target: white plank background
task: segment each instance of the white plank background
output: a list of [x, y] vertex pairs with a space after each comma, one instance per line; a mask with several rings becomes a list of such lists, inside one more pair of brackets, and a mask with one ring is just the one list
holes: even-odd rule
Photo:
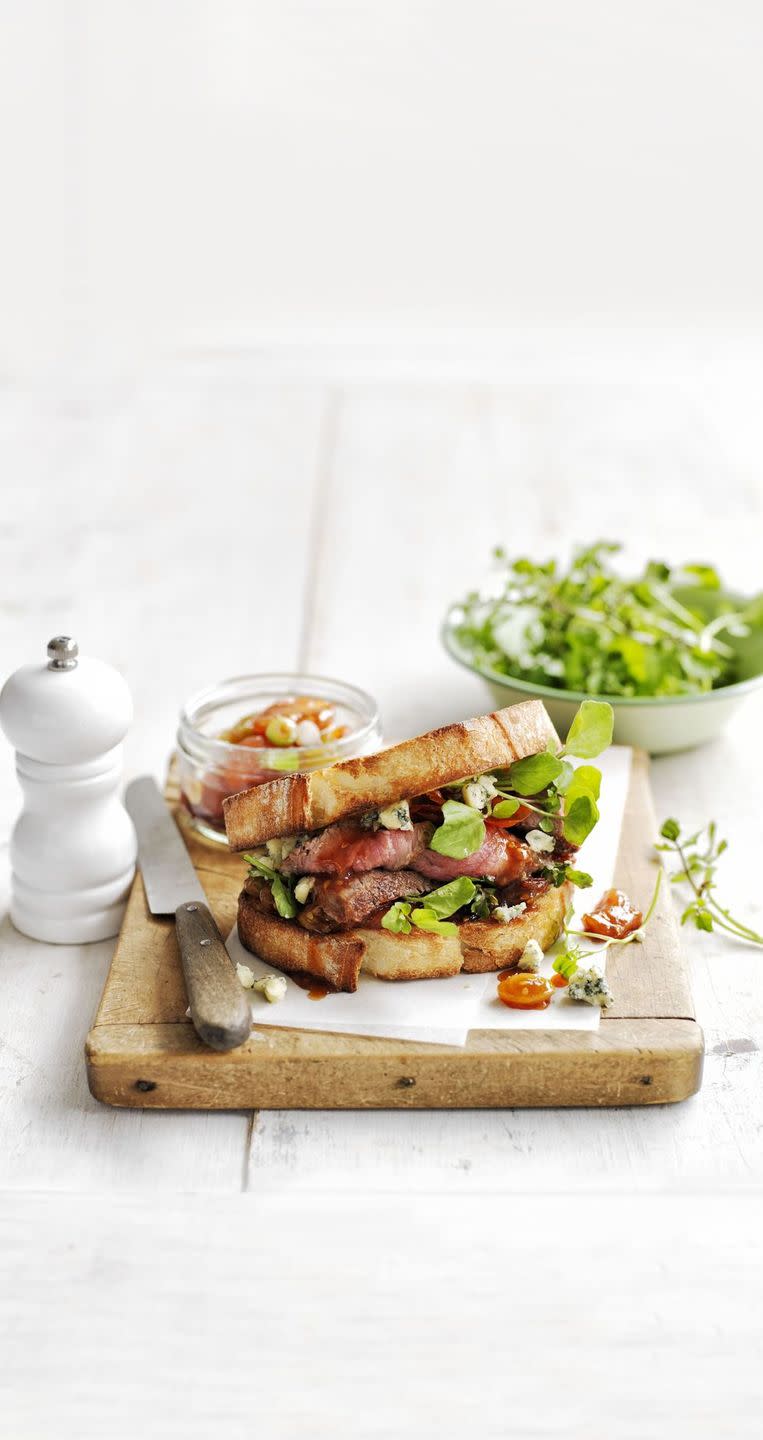
[[[169, 1114], [108, 1111], [88, 1097], [81, 1050], [107, 968], [111, 946], [48, 948], [19, 938], [5, 917], [0, 928], [0, 1329], [5, 1347], [0, 1410], [8, 1435], [206, 1436], [218, 1417], [232, 1434], [365, 1436], [459, 1434], [655, 1436], [755, 1434], [754, 1408], [763, 1398], [753, 1342], [760, 1311], [759, 1197], [763, 1175], [763, 958], [714, 936], [685, 935], [708, 1052], [703, 1091], [681, 1107], [610, 1112]], [[558, 376], [520, 358], [492, 385], [479, 367], [400, 382], [411, 357], [208, 357], [125, 384], [73, 391], [0, 389], [0, 650], [4, 674], [39, 653], [52, 632], [65, 630], [124, 670], [137, 701], [126, 770], [163, 772], [180, 701], [195, 687], [228, 673], [303, 665], [365, 684], [379, 696], [388, 734], [400, 735], [483, 709], [484, 691], [441, 653], [436, 630], [446, 603], [479, 577], [495, 540], [537, 553], [597, 535], [627, 536], [632, 556], [716, 558], [730, 578], [761, 586], [763, 419], [752, 403], [761, 376], [740, 346], [731, 366], [707, 356], [675, 378], [656, 353], [651, 383], [635, 383], [622, 350], [599, 374]], [[732, 840], [722, 879], [729, 898], [763, 927], [759, 880], [761, 703], [753, 701], [717, 745], [654, 765], [657, 812], [699, 823], [714, 814]], [[0, 837], [5, 848], [18, 800], [8, 747], [0, 755]]]

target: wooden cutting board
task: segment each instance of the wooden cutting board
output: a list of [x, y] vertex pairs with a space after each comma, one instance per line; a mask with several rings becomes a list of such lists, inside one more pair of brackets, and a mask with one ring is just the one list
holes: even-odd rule
[[[606, 968], [617, 1002], [602, 1018], [598, 1032], [472, 1031], [464, 1048], [257, 1026], [246, 1046], [223, 1055], [203, 1047], [186, 1016], [187, 1003], [172, 921], [153, 918], [147, 908], [140, 874], [135, 881], [97, 1015], [85, 1045], [89, 1084], [95, 1098], [116, 1106], [199, 1109], [532, 1107], [547, 1106], [618, 1106], [679, 1101], [694, 1093], [702, 1081], [703, 1037], [696, 1020], [669, 887], [665, 885], [642, 944], [611, 949]], [[615, 883], [636, 898], [648, 897], [653, 889], [655, 820], [645, 754], [635, 753]], [[198, 839], [177, 803], [177, 791], [171, 781], [166, 793], [223, 936], [235, 922], [237, 898], [246, 868], [240, 857]]]

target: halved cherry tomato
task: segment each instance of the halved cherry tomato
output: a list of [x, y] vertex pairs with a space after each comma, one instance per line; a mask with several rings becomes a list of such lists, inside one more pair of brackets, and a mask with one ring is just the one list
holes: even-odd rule
[[497, 828], [504, 829], [510, 829], [524, 822], [534, 813], [531, 807], [520, 805], [516, 812], [511, 816], [502, 818], [491, 814], [487, 817], [487, 823]]
[[547, 1008], [551, 1002], [555, 990], [547, 977], [521, 972], [505, 974], [498, 982], [498, 996], [502, 1002], [510, 1008], [530, 1010], [539, 1010]]
[[583, 916], [582, 924], [584, 931], [604, 938], [621, 939], [639, 928], [643, 922], [643, 914], [632, 903], [623, 890], [611, 889], [604, 893], [592, 912]]

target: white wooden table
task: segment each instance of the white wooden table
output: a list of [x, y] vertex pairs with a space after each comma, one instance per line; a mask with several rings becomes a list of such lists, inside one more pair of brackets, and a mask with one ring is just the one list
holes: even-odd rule
[[[763, 1390], [757, 1347], [761, 1302], [763, 954], [709, 936], [685, 933], [708, 1054], [702, 1092], [681, 1107], [616, 1111], [194, 1114], [114, 1111], [97, 1106], [86, 1090], [82, 1048], [110, 960], [111, 945], [47, 948], [18, 936], [4, 917], [0, 935], [0, 1435], [203, 1437], [211, 1434], [325, 1437], [560, 1436], [757, 1436]], [[189, 363], [132, 385], [28, 394], [0, 391], [0, 631], [3, 674], [42, 652], [50, 635], [63, 630], [123, 669], [137, 702], [126, 770], [163, 772], [181, 699], [208, 680], [248, 670], [305, 668], [354, 680], [379, 696], [387, 733], [399, 736], [487, 708], [485, 692], [443, 656], [436, 631], [446, 603], [479, 578], [495, 541], [536, 554], [598, 535], [629, 537], [633, 557], [714, 558], [732, 579], [760, 581], [763, 429], [750, 368], [696, 367], [691, 378], [524, 378], [520, 366], [506, 379], [355, 379], [293, 363], [278, 377], [255, 358]], [[654, 764], [657, 813], [699, 824], [714, 815], [732, 842], [723, 888], [760, 929], [761, 704], [752, 702], [718, 745]], [[0, 755], [3, 850], [18, 802], [8, 747]]]

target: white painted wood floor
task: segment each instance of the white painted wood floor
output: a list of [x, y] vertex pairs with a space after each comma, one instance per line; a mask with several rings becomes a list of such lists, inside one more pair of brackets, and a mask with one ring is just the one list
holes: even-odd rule
[[[616, 1111], [205, 1114], [113, 1111], [96, 1105], [86, 1088], [82, 1048], [110, 960], [111, 945], [51, 948], [23, 940], [3, 918], [0, 941], [0, 1436], [265, 1436], [271, 1437], [526, 1436], [663, 1437], [759, 1434], [761, 1287], [763, 955], [711, 936], [685, 933], [708, 1054], [702, 1092], [681, 1107]], [[436, 634], [445, 605], [480, 577], [495, 541], [535, 553], [600, 535], [629, 538], [633, 556], [715, 559], [731, 580], [761, 587], [763, 423], [749, 369], [698, 371], [687, 380], [482, 383], [263, 377], [262, 366], [216, 361], [85, 394], [0, 392], [0, 628], [3, 677], [63, 629], [124, 670], [137, 702], [127, 749], [127, 773], [164, 772], [180, 701], [196, 687], [233, 672], [301, 667], [354, 680], [379, 696], [387, 734], [399, 736], [488, 708], [481, 686], [446, 660]], [[761, 703], [752, 702], [717, 745], [654, 764], [657, 813], [699, 824], [714, 815], [732, 842], [723, 888], [761, 929]], [[3, 855], [18, 802], [8, 747], [0, 755]]]

